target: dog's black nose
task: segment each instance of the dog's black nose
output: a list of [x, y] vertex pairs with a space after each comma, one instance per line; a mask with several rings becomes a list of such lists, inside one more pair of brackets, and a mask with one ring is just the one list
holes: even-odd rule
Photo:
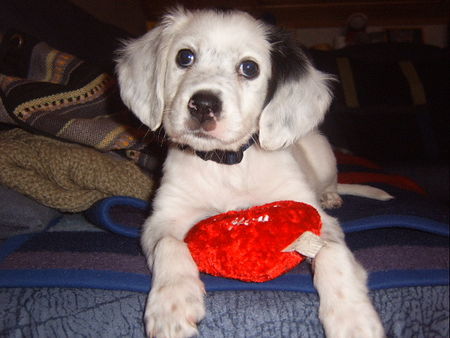
[[213, 120], [219, 117], [222, 109], [222, 103], [220, 98], [215, 94], [211, 92], [207, 91], [199, 91], [194, 94], [190, 99], [188, 103], [188, 108], [191, 115], [201, 123], [209, 120]]

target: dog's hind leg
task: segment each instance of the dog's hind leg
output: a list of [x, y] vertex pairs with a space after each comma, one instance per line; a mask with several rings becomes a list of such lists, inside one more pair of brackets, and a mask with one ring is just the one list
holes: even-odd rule
[[320, 198], [320, 203], [323, 208], [328, 209], [338, 208], [342, 206], [343, 202], [342, 198], [341, 197], [338, 192], [338, 185], [335, 179], [335, 182], [334, 182], [330, 185], [321, 193]]

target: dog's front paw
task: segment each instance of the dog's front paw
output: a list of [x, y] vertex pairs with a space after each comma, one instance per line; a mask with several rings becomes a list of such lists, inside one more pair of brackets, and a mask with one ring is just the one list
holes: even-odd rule
[[357, 304], [348, 302], [342, 303], [338, 306], [325, 308], [320, 308], [320, 315], [326, 334], [327, 338], [380, 338], [385, 337], [384, 329], [378, 315], [370, 302], [368, 300]]
[[185, 277], [177, 282], [173, 283], [156, 286], [152, 289], [147, 300], [144, 318], [146, 326], [146, 333], [148, 337], [167, 338], [178, 338], [191, 337], [198, 334], [196, 323], [203, 319], [205, 312], [204, 302], [203, 298], [205, 293], [203, 284], [198, 278], [190, 277]]

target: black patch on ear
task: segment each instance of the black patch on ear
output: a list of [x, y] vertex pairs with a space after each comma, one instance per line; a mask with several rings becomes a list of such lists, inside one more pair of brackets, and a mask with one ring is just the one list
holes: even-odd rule
[[271, 52], [272, 74], [271, 78], [269, 80], [268, 90], [265, 102], [265, 105], [272, 99], [276, 90], [280, 84], [286, 83], [291, 81], [295, 81], [302, 77], [307, 72], [308, 58], [303, 49], [292, 37], [289, 33], [277, 27], [273, 26], [269, 35], [268, 40], [272, 48]]

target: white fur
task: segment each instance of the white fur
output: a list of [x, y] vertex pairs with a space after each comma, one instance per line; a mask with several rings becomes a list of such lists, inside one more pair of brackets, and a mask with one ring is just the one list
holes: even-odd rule
[[[179, 8], [166, 16], [161, 25], [143, 37], [127, 44], [121, 54], [117, 67], [123, 99], [139, 118], [153, 130], [162, 123], [172, 143], [185, 144], [196, 150], [207, 151], [216, 149], [235, 150], [247, 142], [254, 133], [259, 131], [260, 141], [245, 151], [243, 160], [239, 164], [228, 165], [202, 160], [191, 152], [172, 146], [165, 162], [163, 179], [154, 201], [153, 215], [145, 222], [141, 243], [153, 273], [153, 282], [145, 312], [146, 333], [151, 337], [188, 337], [196, 334], [196, 324], [206, 315], [203, 301], [204, 291], [197, 268], [183, 240], [190, 228], [198, 221], [214, 214], [280, 200], [295, 200], [310, 204], [318, 210], [323, 220], [323, 237], [328, 243], [315, 259], [314, 283], [321, 297], [320, 316], [328, 337], [383, 337], [383, 328], [367, 294], [365, 272], [345, 245], [343, 233], [337, 221], [323, 212], [320, 199], [325, 207], [334, 207], [342, 203], [337, 191], [335, 160], [327, 140], [316, 131], [331, 99], [326, 83], [327, 76], [316, 70], [305, 59], [305, 71], [299, 79], [280, 82], [270, 101], [264, 106], [269, 81], [272, 77], [271, 49], [275, 48], [268, 40], [272, 29], [242, 12], [187, 11]], [[192, 128], [188, 105], [189, 98], [200, 90], [210, 90], [222, 100], [223, 108], [215, 128], [208, 130]], [[239, 63], [250, 58], [259, 65], [260, 75], [250, 81], [238, 73]], [[178, 67], [175, 62], [176, 54], [181, 49], [191, 49], [196, 55], [195, 63], [187, 69]]]

